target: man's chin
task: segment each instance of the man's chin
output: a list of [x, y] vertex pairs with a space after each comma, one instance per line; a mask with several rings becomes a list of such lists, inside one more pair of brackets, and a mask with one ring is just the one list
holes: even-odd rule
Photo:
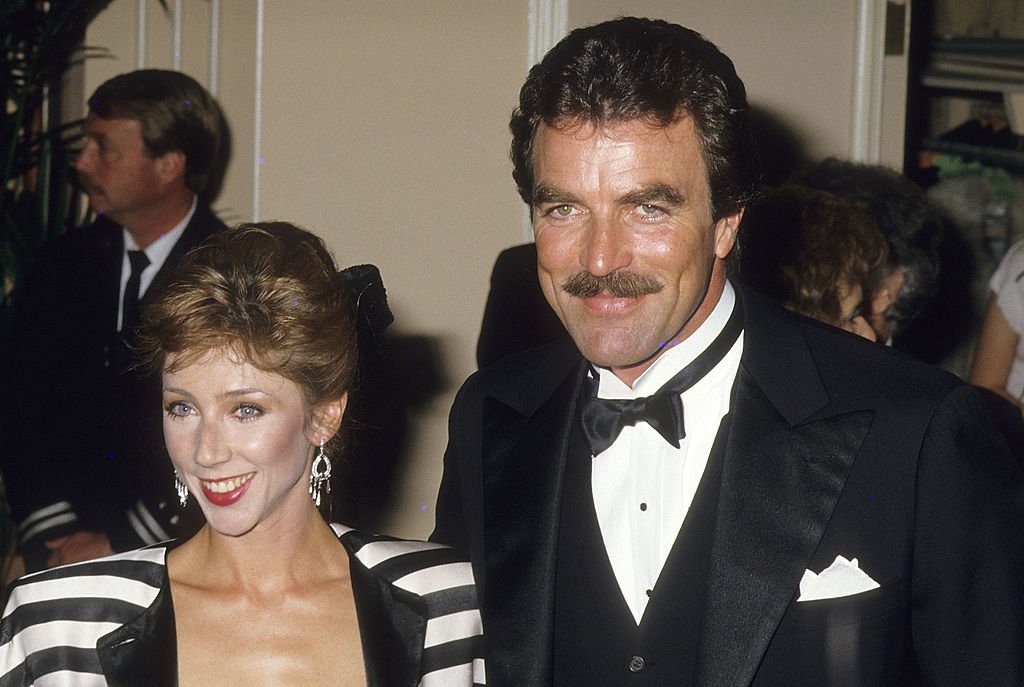
[[636, 341], [624, 342], [621, 346], [609, 345], [609, 340], [605, 339], [600, 345], [590, 346], [586, 345], [580, 346], [581, 352], [588, 361], [597, 366], [615, 370], [637, 368], [635, 367], [646, 368], [661, 354], [662, 348], [655, 347], [651, 350], [647, 347], [637, 345]]
[[89, 206], [97, 215], [113, 219], [111, 216], [109, 204], [102, 202], [90, 202]]

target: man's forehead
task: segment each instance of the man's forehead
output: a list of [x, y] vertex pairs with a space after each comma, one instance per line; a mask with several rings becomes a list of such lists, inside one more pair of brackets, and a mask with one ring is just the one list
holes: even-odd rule
[[118, 130], [129, 131], [136, 130], [141, 132], [142, 126], [141, 122], [137, 119], [129, 117], [102, 117], [91, 111], [90, 111], [86, 119], [85, 126], [87, 130], [104, 131], [113, 131]]
[[[590, 137], [595, 133], [610, 137], [620, 136], [625, 132], [638, 132], [646, 131], [655, 136], [659, 131], [679, 131], [683, 130], [696, 134], [695, 122], [687, 110], [679, 109], [671, 119], [665, 120], [656, 116], [619, 117], [602, 119], [596, 119], [584, 116], [566, 116], [550, 121], [541, 121], [537, 129], [537, 135], [542, 131], [556, 131], [565, 135], [584, 138]], [[686, 120], [690, 124], [682, 129], [676, 125]]]
[[607, 123], [574, 120], [540, 125], [534, 142], [533, 169], [536, 183], [542, 183], [542, 177], [555, 170], [578, 169], [582, 166], [600, 170], [611, 161], [614, 165], [618, 160], [629, 161], [626, 168], [635, 168], [637, 162], [663, 168], [672, 167], [681, 164], [690, 167], [695, 164], [706, 172], [705, 155], [691, 117], [682, 117], [667, 125], [660, 125], [641, 118]]
[[549, 162], [553, 147], [560, 149], [555, 155], [564, 156], [566, 146], [577, 149], [574, 156], [582, 160], [590, 156], [593, 151], [618, 148], [623, 149], [638, 146], [649, 151], [663, 151], [667, 157], [677, 154], [696, 155], [702, 165], [706, 165], [704, 150], [692, 118], [687, 114], [667, 124], [653, 122], [646, 118], [639, 118], [609, 122], [582, 121], [577, 119], [557, 121], [551, 124], [543, 123], [538, 127], [533, 143], [532, 166], [535, 175]]

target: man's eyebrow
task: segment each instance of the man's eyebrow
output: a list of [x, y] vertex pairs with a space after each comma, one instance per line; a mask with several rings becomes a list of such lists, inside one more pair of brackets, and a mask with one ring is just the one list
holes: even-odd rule
[[658, 183], [628, 192], [621, 197], [619, 202], [624, 205], [661, 204], [672, 206], [681, 206], [684, 202], [684, 197], [676, 188], [668, 184]]
[[573, 194], [563, 189], [547, 185], [540, 185], [535, 187], [532, 196], [532, 205], [535, 207], [544, 204], [554, 203], [559, 204], [564, 203], [569, 204], [577, 202], [578, 198]]

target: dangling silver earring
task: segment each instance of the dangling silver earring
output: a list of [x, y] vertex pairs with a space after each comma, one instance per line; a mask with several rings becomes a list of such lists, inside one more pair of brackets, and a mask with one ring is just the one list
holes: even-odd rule
[[175, 469], [174, 474], [175, 487], [178, 497], [180, 506], [183, 508], [187, 505], [189, 495], [189, 491], [187, 486], [177, 471]]
[[330, 461], [324, 451], [324, 439], [321, 438], [318, 452], [313, 461], [309, 481], [309, 492], [317, 508], [321, 505], [322, 496], [321, 491], [323, 489], [325, 493], [329, 495], [331, 490], [329, 478], [331, 477], [332, 467]]

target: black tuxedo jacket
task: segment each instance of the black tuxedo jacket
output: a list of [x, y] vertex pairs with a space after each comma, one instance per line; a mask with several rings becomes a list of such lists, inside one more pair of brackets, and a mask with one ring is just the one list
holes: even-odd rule
[[[731, 426], [726, 451], [695, 675], [681, 676], [679, 683], [719, 687], [742, 685], [1020, 685], [1024, 679], [1024, 499], [1020, 468], [1010, 459], [973, 390], [955, 378], [882, 347], [779, 308], [750, 293], [738, 291], [744, 310], [744, 349], [731, 404]], [[569, 341], [510, 357], [470, 377], [453, 405], [434, 539], [469, 549], [476, 572], [487, 639], [489, 684], [521, 687], [551, 685], [555, 555], [568, 434], [586, 364]], [[841, 598], [798, 603], [798, 585], [806, 568], [819, 573], [839, 556], [858, 559], [861, 569], [881, 585], [876, 590]]]
[[[173, 536], [190, 534], [173, 498], [172, 471], [162, 440], [159, 376], [145, 377], [131, 368], [133, 360], [126, 342], [116, 330], [124, 231], [115, 223], [104, 218], [55, 240], [43, 249], [18, 292], [10, 340], [5, 342], [5, 406], [0, 457], [13, 514], [20, 526], [23, 548], [31, 559], [43, 541], [76, 530], [88, 529], [106, 532], [116, 550], [125, 550]], [[226, 227], [207, 207], [201, 204], [144, 295], [143, 306], [165, 284], [180, 257], [211, 234]]]

